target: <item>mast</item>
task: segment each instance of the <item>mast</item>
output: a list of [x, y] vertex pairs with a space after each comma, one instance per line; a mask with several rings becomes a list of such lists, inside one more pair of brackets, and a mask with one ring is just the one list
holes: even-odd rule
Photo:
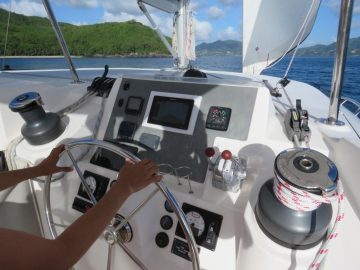
[[335, 62], [333, 72], [330, 100], [329, 112], [328, 119], [324, 121], [330, 125], [341, 125], [342, 123], [338, 121], [339, 107], [339, 103], [342, 91], [343, 81], [343, 77], [346, 63], [348, 43], [349, 39], [352, 16], [353, 6], [354, 0], [342, 0], [341, 3], [340, 17], [339, 21], [338, 34], [336, 46]]
[[189, 64], [189, 59], [187, 59], [185, 55], [186, 45], [186, 24], [188, 1], [186, 0], [180, 0], [180, 9], [178, 13], [177, 22], [177, 32], [178, 38], [177, 36], [178, 48], [178, 66], [180, 69], [184, 69], [188, 68]]
[[[139, 7], [149, 21], [161, 40], [173, 57], [175, 66], [179, 69], [186, 69], [190, 67], [190, 60], [195, 60], [195, 42], [192, 12], [189, 9], [189, 0], [138, 0]], [[173, 44], [171, 46], [145, 7], [144, 3], [168, 13], [174, 14], [174, 21], [173, 28], [174, 26]]]

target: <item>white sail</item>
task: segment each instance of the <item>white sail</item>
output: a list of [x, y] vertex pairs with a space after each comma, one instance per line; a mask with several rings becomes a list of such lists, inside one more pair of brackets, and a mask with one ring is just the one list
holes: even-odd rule
[[262, 70], [271, 65], [287, 53], [295, 48], [299, 42], [302, 42], [310, 33], [314, 24], [321, 0], [243, 0], [243, 72], [249, 74], [260, 74]]

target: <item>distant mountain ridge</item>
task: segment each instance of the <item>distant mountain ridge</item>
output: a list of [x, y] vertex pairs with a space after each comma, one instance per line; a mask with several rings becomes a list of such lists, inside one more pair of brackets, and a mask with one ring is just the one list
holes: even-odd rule
[[[220, 40], [210, 43], [202, 43], [196, 47], [197, 56], [223, 55], [242, 55], [242, 42], [234, 40], [221, 41]], [[328, 45], [315, 45], [307, 47], [300, 48], [297, 52], [297, 56], [333, 56], [336, 48], [336, 44], [335, 42]], [[348, 54], [350, 56], [360, 56], [360, 37], [355, 38], [351, 38], [349, 41]]]
[[[299, 49], [297, 54], [300, 56], [333, 56], [335, 52], [336, 48], [336, 43], [334, 42], [328, 45], [316, 45]], [[351, 38], [349, 41], [348, 52], [348, 56], [360, 56], [360, 37], [356, 37], [358, 38]]]
[[242, 49], [242, 42], [234, 40], [229, 40], [223, 41], [219, 40], [211, 43], [202, 43], [196, 46], [196, 52], [197, 56], [218, 55], [241, 55]]

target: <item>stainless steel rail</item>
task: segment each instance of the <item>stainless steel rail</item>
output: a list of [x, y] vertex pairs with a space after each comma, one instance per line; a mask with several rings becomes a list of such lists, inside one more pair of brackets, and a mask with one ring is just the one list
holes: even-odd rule
[[347, 52], [350, 29], [352, 17], [353, 7], [354, 0], [342, 0], [341, 3], [340, 17], [339, 22], [337, 42], [336, 48], [335, 63], [333, 71], [332, 83], [331, 90], [330, 99], [329, 114], [326, 123], [330, 125], [337, 125], [342, 124], [338, 121], [339, 109], [339, 103], [342, 91], [343, 82], [343, 78], [345, 67]]
[[67, 45], [60, 28], [49, 3], [48, 0], [42, 0], [44, 6], [47, 13], [52, 26], [58, 40], [60, 46], [63, 52], [65, 58], [68, 64], [73, 80], [74, 83], [82, 83], [82, 82], [79, 78], [77, 72], [70, 55]]

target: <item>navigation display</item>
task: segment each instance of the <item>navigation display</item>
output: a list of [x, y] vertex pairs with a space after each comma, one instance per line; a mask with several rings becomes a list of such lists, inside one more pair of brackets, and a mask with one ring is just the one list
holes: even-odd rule
[[[98, 148], [93, 156], [90, 161], [90, 163], [95, 165], [115, 171], [119, 171], [122, 166], [124, 165], [125, 161], [126, 160], [122, 157], [109, 150], [102, 148]], [[136, 155], [137, 153], [137, 148], [135, 147], [130, 146], [122, 144], [121, 147], [126, 150]]]
[[160, 96], [154, 96], [148, 120], [149, 123], [186, 130], [188, 128], [190, 119], [194, 104], [194, 99], [186, 99], [170, 97]]

